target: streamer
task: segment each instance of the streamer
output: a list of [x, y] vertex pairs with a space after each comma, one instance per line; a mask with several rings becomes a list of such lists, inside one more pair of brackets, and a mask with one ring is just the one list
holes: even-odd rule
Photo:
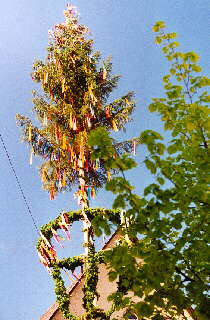
[[88, 107], [90, 107], [90, 111], [92, 116], [94, 117], [95, 115], [94, 111], [91, 105]]
[[32, 147], [30, 155], [29, 164], [32, 165], [34, 152], [34, 148]]
[[87, 192], [88, 196], [88, 200], [91, 200], [91, 187], [88, 187]]
[[51, 229], [52, 233], [55, 240], [62, 248], [64, 248], [63, 244], [61, 242], [62, 239], [58, 234], [52, 227]]
[[48, 265], [49, 263], [49, 261], [38, 251], [37, 250], [38, 257], [39, 255], [40, 262], [44, 265]]
[[62, 91], [63, 94], [65, 90], [65, 78], [63, 77], [61, 77]]
[[107, 178], [109, 182], [111, 179], [111, 173], [109, 169], [107, 172]]
[[48, 80], [48, 73], [46, 71], [44, 74], [43, 83], [46, 84], [47, 84]]
[[61, 177], [59, 177], [58, 184], [58, 188], [61, 189], [62, 189], [62, 181]]
[[110, 109], [111, 108], [107, 107], [105, 109], [105, 115], [107, 119], [110, 118]]
[[52, 101], [54, 101], [54, 94], [53, 90], [50, 90], [50, 96]]
[[118, 130], [118, 128], [114, 120], [112, 120], [113, 131], [114, 130], [116, 133]]
[[100, 166], [100, 161], [101, 160], [97, 159], [95, 161], [95, 169], [97, 170]]
[[29, 124], [28, 131], [28, 141], [31, 142], [32, 140], [32, 128], [31, 124]]
[[64, 211], [63, 213], [62, 211], [61, 216], [62, 223], [68, 227], [69, 225], [69, 219], [67, 215], [67, 213], [66, 215]]
[[91, 196], [94, 200], [95, 198], [95, 189], [93, 185], [91, 188]]
[[47, 173], [47, 169], [45, 167], [42, 171], [42, 182], [45, 183], [47, 182], [47, 177], [48, 177]]
[[73, 118], [72, 122], [73, 120], [73, 123], [72, 127], [75, 132], [77, 129], [77, 123], [76, 118]]
[[70, 129], [71, 128], [73, 128], [73, 122], [72, 117], [72, 113], [70, 113], [69, 122]]
[[88, 115], [86, 119], [87, 121], [88, 128], [91, 128], [91, 119]]
[[43, 234], [44, 233], [40, 232], [40, 235], [45, 244], [49, 247], [47, 248], [51, 248], [53, 246], [51, 244]]
[[85, 169], [87, 173], [89, 170], [89, 162], [88, 157], [85, 162]]
[[136, 155], [136, 140], [133, 140], [132, 145], [133, 154]]
[[69, 162], [72, 162], [73, 161], [73, 157], [72, 156], [73, 152], [71, 147], [69, 144], [68, 153], [68, 158]]
[[67, 141], [66, 136], [64, 133], [62, 140], [62, 149], [65, 150], [67, 149]]
[[66, 174], [65, 170], [64, 170], [62, 178], [62, 185], [64, 189], [66, 186]]
[[42, 139], [41, 135], [38, 135], [38, 139], [37, 142], [39, 146], [42, 144]]
[[60, 130], [58, 126], [56, 124], [55, 126], [55, 132], [56, 142], [59, 143], [60, 137]]
[[50, 189], [50, 200], [54, 200], [55, 196], [55, 190], [54, 186], [51, 186]]
[[47, 126], [48, 124], [48, 120], [46, 114], [44, 114], [43, 123], [44, 126]]
[[46, 259], [42, 256], [40, 252], [38, 250], [38, 254], [40, 261], [44, 266], [46, 268], [50, 275], [52, 275], [52, 273], [48, 263]]
[[58, 161], [60, 161], [60, 157], [61, 153], [60, 155], [60, 149], [58, 149], [57, 158]]
[[69, 229], [69, 224], [67, 224], [65, 215], [63, 212], [61, 215], [61, 222], [59, 222], [59, 224], [61, 228], [64, 232], [68, 240], [69, 240], [71, 239]]
[[103, 71], [103, 75], [102, 76], [103, 80], [106, 80], [107, 76], [107, 71], [104, 66]]

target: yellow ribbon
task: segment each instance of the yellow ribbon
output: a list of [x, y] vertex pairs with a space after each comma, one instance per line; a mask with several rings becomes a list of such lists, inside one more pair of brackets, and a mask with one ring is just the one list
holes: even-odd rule
[[66, 173], [64, 170], [62, 180], [62, 186], [65, 187], [66, 187]]
[[103, 80], [106, 80], [107, 76], [107, 72], [105, 68], [103, 68]]
[[67, 143], [66, 145], [67, 139], [66, 141], [66, 136], [64, 133], [62, 141], [62, 149], [65, 150], [67, 149]]
[[118, 128], [114, 120], [112, 120], [113, 131], [114, 130], [116, 133], [118, 130]]
[[111, 175], [110, 170], [107, 171], [107, 176], [109, 182], [111, 179]]
[[30, 123], [28, 130], [28, 141], [31, 142], [32, 138], [32, 127]]

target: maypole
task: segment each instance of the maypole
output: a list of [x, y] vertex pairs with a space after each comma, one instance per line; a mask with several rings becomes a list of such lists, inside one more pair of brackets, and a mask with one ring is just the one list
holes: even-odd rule
[[[78, 16], [73, 6], [69, 4], [64, 12], [65, 22], [61, 24], [56, 24], [53, 29], [49, 30], [49, 41], [47, 57], [44, 62], [39, 60], [34, 63], [33, 67], [32, 80], [42, 84], [42, 94], [33, 90], [33, 108], [40, 125], [35, 127], [30, 119], [21, 115], [17, 115], [18, 124], [23, 127], [23, 139], [31, 148], [29, 161], [31, 165], [34, 155], [42, 158], [42, 163], [40, 167], [40, 174], [43, 186], [49, 193], [50, 199], [54, 199], [56, 194], [63, 191], [71, 191], [74, 186], [78, 188], [74, 194], [78, 201], [78, 205], [81, 206], [81, 214], [75, 218], [83, 221], [85, 256], [84, 260], [86, 276], [86, 284], [84, 290], [84, 307], [90, 314], [94, 308], [94, 303], [96, 295], [96, 288], [91, 294], [88, 290], [90, 283], [87, 273], [89, 268], [97, 268], [93, 258], [95, 252], [91, 220], [88, 216], [89, 204], [90, 200], [95, 197], [96, 190], [102, 187], [112, 174], [107, 168], [104, 159], [93, 159], [92, 154], [94, 150], [88, 143], [90, 132], [99, 128], [105, 128], [108, 132], [121, 130], [129, 120], [134, 107], [133, 93], [129, 92], [122, 97], [107, 104], [109, 96], [118, 83], [120, 76], [111, 76], [112, 64], [109, 58], [100, 63], [100, 52], [93, 52], [93, 40], [89, 38], [89, 31], [87, 27], [78, 23]], [[61, 281], [58, 267], [56, 251], [49, 238], [53, 236], [56, 241], [60, 242], [56, 229], [62, 228], [68, 237], [69, 217], [63, 212], [56, 221], [46, 233], [42, 232], [38, 248], [40, 260], [47, 268], [50, 273], [52, 267], [57, 263], [56, 269], [57, 281]], [[113, 141], [113, 146], [117, 154], [125, 151], [131, 151], [135, 146], [135, 142], [129, 141], [117, 143]], [[77, 259], [72, 268], [82, 263], [81, 259]], [[68, 307], [62, 305], [63, 310]], [[71, 315], [67, 319], [73, 319]]]

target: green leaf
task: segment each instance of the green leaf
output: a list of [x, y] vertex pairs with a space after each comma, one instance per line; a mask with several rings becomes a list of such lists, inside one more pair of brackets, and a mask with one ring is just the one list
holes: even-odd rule
[[173, 154], [177, 152], [178, 150], [176, 143], [171, 145], [167, 148], [167, 150], [169, 154]]
[[158, 177], [157, 180], [161, 186], [162, 185], [166, 182], [165, 181], [162, 177]]
[[157, 109], [157, 104], [153, 103], [151, 104], [150, 104], [148, 108], [150, 112], [155, 112]]
[[165, 23], [162, 21], [157, 21], [153, 27], [152, 30], [154, 32], [159, 32], [160, 30], [165, 28]]
[[142, 317], [149, 317], [152, 313], [153, 311], [152, 306], [144, 302], [140, 302], [136, 303], [135, 307], [139, 316]]
[[124, 209], [126, 208], [125, 195], [118, 195], [115, 199], [113, 205], [113, 209], [117, 209], [119, 208]]
[[170, 75], [165, 75], [163, 78], [163, 82], [166, 83], [168, 83], [170, 78]]
[[198, 55], [194, 52], [188, 52], [183, 55], [183, 60], [186, 61], [189, 59], [190, 61], [194, 63], [198, 62], [199, 58], [200, 59], [199, 55]]
[[111, 271], [110, 270], [108, 274], [109, 276], [109, 280], [112, 282], [116, 280], [118, 275], [117, 272]]
[[151, 172], [151, 173], [155, 174], [157, 170], [157, 168], [154, 162], [148, 159], [147, 159], [145, 160], [144, 161], [144, 162], [146, 166]]
[[161, 44], [163, 40], [161, 36], [157, 36], [155, 39], [155, 43], [157, 44]]
[[195, 72], [201, 72], [202, 70], [202, 68], [200, 66], [192, 64], [191, 67], [191, 69]]

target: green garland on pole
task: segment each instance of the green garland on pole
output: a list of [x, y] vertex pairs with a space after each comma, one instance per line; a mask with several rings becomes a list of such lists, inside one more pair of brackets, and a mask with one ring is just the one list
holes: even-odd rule
[[[94, 232], [96, 236], [100, 236], [102, 232], [103, 228], [105, 232], [106, 233], [110, 234], [109, 229], [108, 221], [109, 221], [115, 225], [119, 225], [120, 223], [120, 210], [116, 209], [93, 208], [87, 208], [86, 207], [85, 212], [88, 218], [92, 225], [93, 229]], [[61, 215], [59, 214], [55, 219], [44, 225], [40, 228], [41, 233], [45, 236], [48, 241], [50, 242], [52, 237], [53, 237], [52, 228], [56, 231], [60, 229], [61, 229], [60, 222], [61, 224]], [[68, 212], [65, 212], [65, 214], [68, 218], [70, 226], [71, 225], [75, 222], [83, 219], [82, 210], [72, 210]], [[41, 240], [42, 242], [42, 238], [39, 238], [36, 246], [39, 251]]]
[[[77, 320], [78, 318], [71, 314], [69, 310], [70, 299], [61, 274], [61, 270], [64, 269], [74, 272], [77, 267], [82, 266], [87, 262], [88, 266], [84, 273], [85, 281], [83, 290], [84, 294], [83, 299], [83, 305], [86, 312], [85, 319], [95, 319], [99, 317], [104, 320], [110, 319], [110, 316], [113, 311], [113, 307], [107, 312], [104, 311], [94, 306], [94, 301], [95, 297], [98, 297], [97, 289], [98, 277], [98, 265], [105, 262], [105, 252], [102, 251], [96, 252], [93, 244], [89, 243], [89, 252], [88, 256], [82, 255], [74, 257], [70, 257], [63, 259], [59, 259], [56, 257], [50, 261], [49, 266], [55, 285], [56, 300], [59, 306], [59, 307], [66, 319]], [[108, 221], [118, 226], [120, 222], [120, 210], [115, 209], [93, 208], [86, 208], [85, 212], [92, 225], [93, 232], [100, 236], [103, 229], [107, 232], [109, 232], [109, 228]], [[42, 237], [37, 240], [37, 250], [40, 251], [43, 243], [43, 237], [52, 245], [51, 240], [53, 236], [52, 229], [57, 230], [61, 229], [61, 214], [58, 217], [41, 227], [40, 232], [41, 230]], [[65, 212], [65, 215], [68, 217], [69, 225], [84, 218], [82, 214], [82, 210], [74, 211]]]
[[90, 244], [89, 249], [89, 253], [87, 257], [88, 268], [85, 271], [85, 283], [83, 289], [84, 294], [83, 299], [83, 306], [87, 313], [87, 318], [89, 319], [93, 319], [94, 315], [95, 314], [93, 314], [96, 309], [94, 305], [94, 301], [95, 297], [99, 298], [99, 295], [97, 291], [98, 275], [98, 264], [95, 253], [95, 249], [93, 245]]
[[70, 313], [69, 308], [69, 295], [67, 294], [65, 285], [61, 275], [61, 272], [59, 266], [55, 264], [53, 267], [53, 269], [52, 276], [55, 283], [55, 286], [56, 300], [59, 306], [59, 308], [63, 314], [66, 319], [73, 320], [78, 320], [79, 318]]

